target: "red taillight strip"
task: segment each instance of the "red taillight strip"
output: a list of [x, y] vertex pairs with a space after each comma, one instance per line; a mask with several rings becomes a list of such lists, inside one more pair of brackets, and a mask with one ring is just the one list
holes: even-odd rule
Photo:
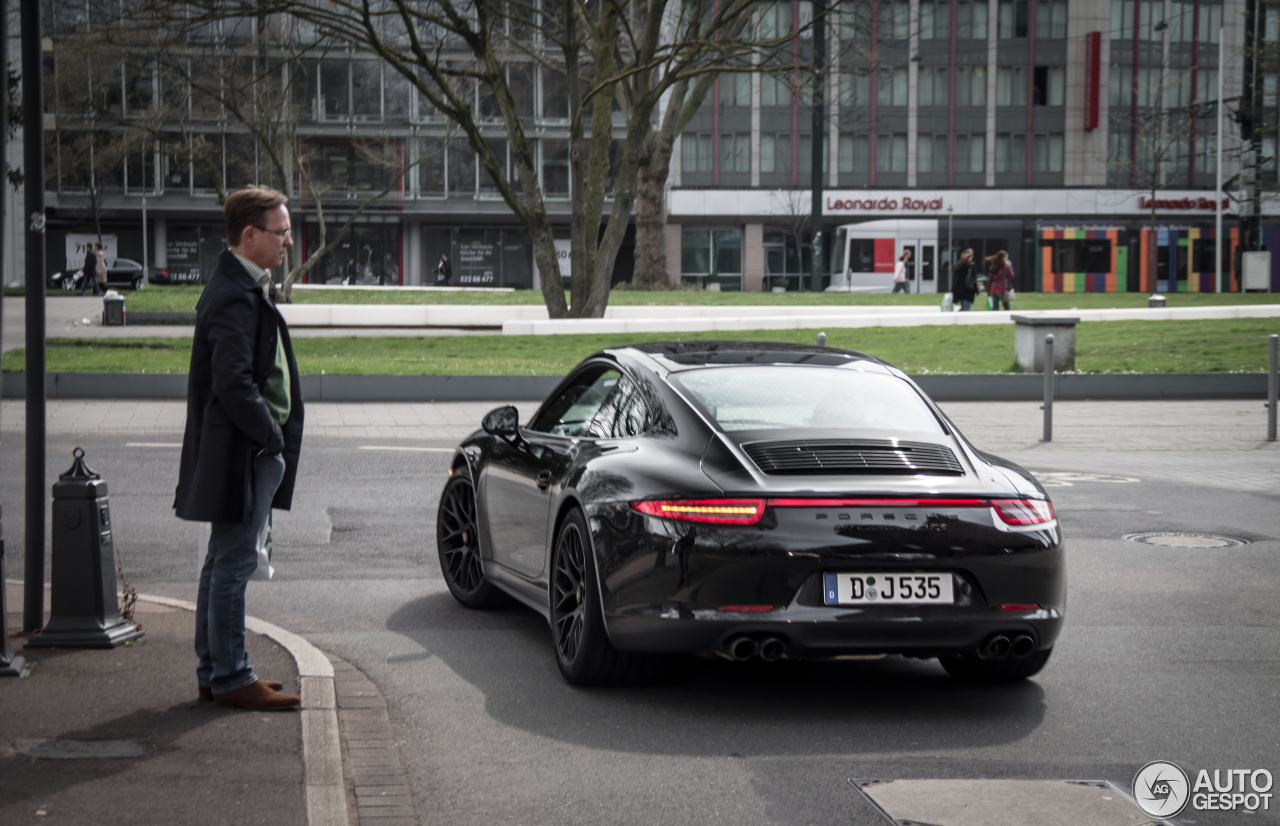
[[711, 524], [755, 525], [764, 516], [765, 501], [761, 499], [719, 499], [715, 500], [653, 500], [632, 502], [631, 507], [639, 512], [658, 517]]
[[1056, 513], [1051, 502], [1044, 500], [1020, 499], [1016, 500], [994, 500], [990, 503], [999, 517], [1007, 524], [1014, 526], [1026, 526], [1046, 523], [1056, 518]]
[[776, 498], [767, 500], [770, 507], [953, 507], [957, 508], [974, 507], [989, 507], [991, 503], [985, 499], [919, 499], [897, 498]]

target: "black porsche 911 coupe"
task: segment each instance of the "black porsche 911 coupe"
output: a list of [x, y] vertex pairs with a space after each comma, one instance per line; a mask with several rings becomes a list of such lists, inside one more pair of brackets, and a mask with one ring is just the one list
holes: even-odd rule
[[497, 408], [457, 449], [438, 508], [437, 541], [443, 577], [456, 600], [471, 608], [490, 606], [502, 591], [544, 615], [551, 626], [555, 656], [563, 676], [574, 685], [624, 682], [648, 672], [659, 654], [687, 653], [743, 660], [813, 659], [890, 654], [937, 659], [954, 678], [1011, 681], [1035, 674], [1045, 665], [1063, 623], [1066, 593], [1063, 540], [1049, 496], [1030, 473], [971, 445], [932, 401], [900, 371], [864, 353], [780, 343], [687, 341], [638, 345], [598, 352], [572, 370], [525, 425], [514, 407]]

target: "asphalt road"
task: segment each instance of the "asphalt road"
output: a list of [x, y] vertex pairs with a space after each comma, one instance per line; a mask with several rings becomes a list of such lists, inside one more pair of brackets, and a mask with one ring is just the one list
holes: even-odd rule
[[[441, 580], [434, 552], [433, 510], [445, 477], [448, 441], [308, 438], [293, 512], [276, 515], [276, 582], [250, 584], [249, 612], [298, 633], [363, 670], [384, 693], [401, 745], [417, 808], [424, 823], [882, 824], [886, 822], [852, 781], [1001, 778], [1111, 781], [1125, 790], [1141, 765], [1169, 759], [1188, 769], [1264, 769], [1280, 776], [1280, 508], [1274, 496], [1135, 477], [1048, 476], [1069, 549], [1068, 624], [1045, 671], [1027, 683], [990, 689], [953, 684], [936, 663], [900, 660], [771, 666], [691, 661], [659, 685], [605, 690], [579, 690], [565, 685], [554, 664], [549, 631], [535, 614], [519, 607], [480, 613], [456, 605]], [[179, 437], [172, 433], [49, 436], [48, 482], [71, 464], [71, 448], [78, 444], [109, 483], [117, 550], [125, 572], [141, 592], [193, 598], [200, 530], [171, 516]], [[0, 479], [11, 577], [21, 574], [21, 437], [7, 432], [0, 447]], [[1123, 536], [1146, 531], [1206, 531], [1248, 539], [1251, 544], [1227, 548], [1175, 548], [1135, 544]], [[1187, 812], [1178, 823], [1280, 823], [1274, 798], [1269, 814]]]

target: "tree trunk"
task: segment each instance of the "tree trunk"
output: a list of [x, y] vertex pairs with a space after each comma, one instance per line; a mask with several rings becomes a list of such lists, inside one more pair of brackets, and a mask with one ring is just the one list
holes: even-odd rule
[[635, 267], [633, 285], [641, 289], [663, 289], [669, 282], [666, 242], [665, 188], [669, 172], [673, 145], [671, 138], [661, 132], [651, 135], [640, 162], [637, 179]]

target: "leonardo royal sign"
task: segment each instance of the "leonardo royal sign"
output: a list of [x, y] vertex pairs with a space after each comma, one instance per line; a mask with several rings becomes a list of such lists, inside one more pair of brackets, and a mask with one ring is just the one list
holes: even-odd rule
[[943, 201], [941, 197], [930, 199], [913, 198], [906, 194], [898, 198], [885, 197], [881, 198], [846, 199], [827, 197], [825, 210], [833, 212], [838, 211], [862, 211], [882, 213], [887, 212], [902, 212], [921, 213], [936, 212], [943, 209]]
[[[1155, 199], [1139, 196], [1139, 208], [1144, 209], [1173, 210], [1215, 210], [1215, 200], [1210, 198]], [[1226, 210], [1229, 206], [1229, 199], [1222, 199], [1222, 208]]]

